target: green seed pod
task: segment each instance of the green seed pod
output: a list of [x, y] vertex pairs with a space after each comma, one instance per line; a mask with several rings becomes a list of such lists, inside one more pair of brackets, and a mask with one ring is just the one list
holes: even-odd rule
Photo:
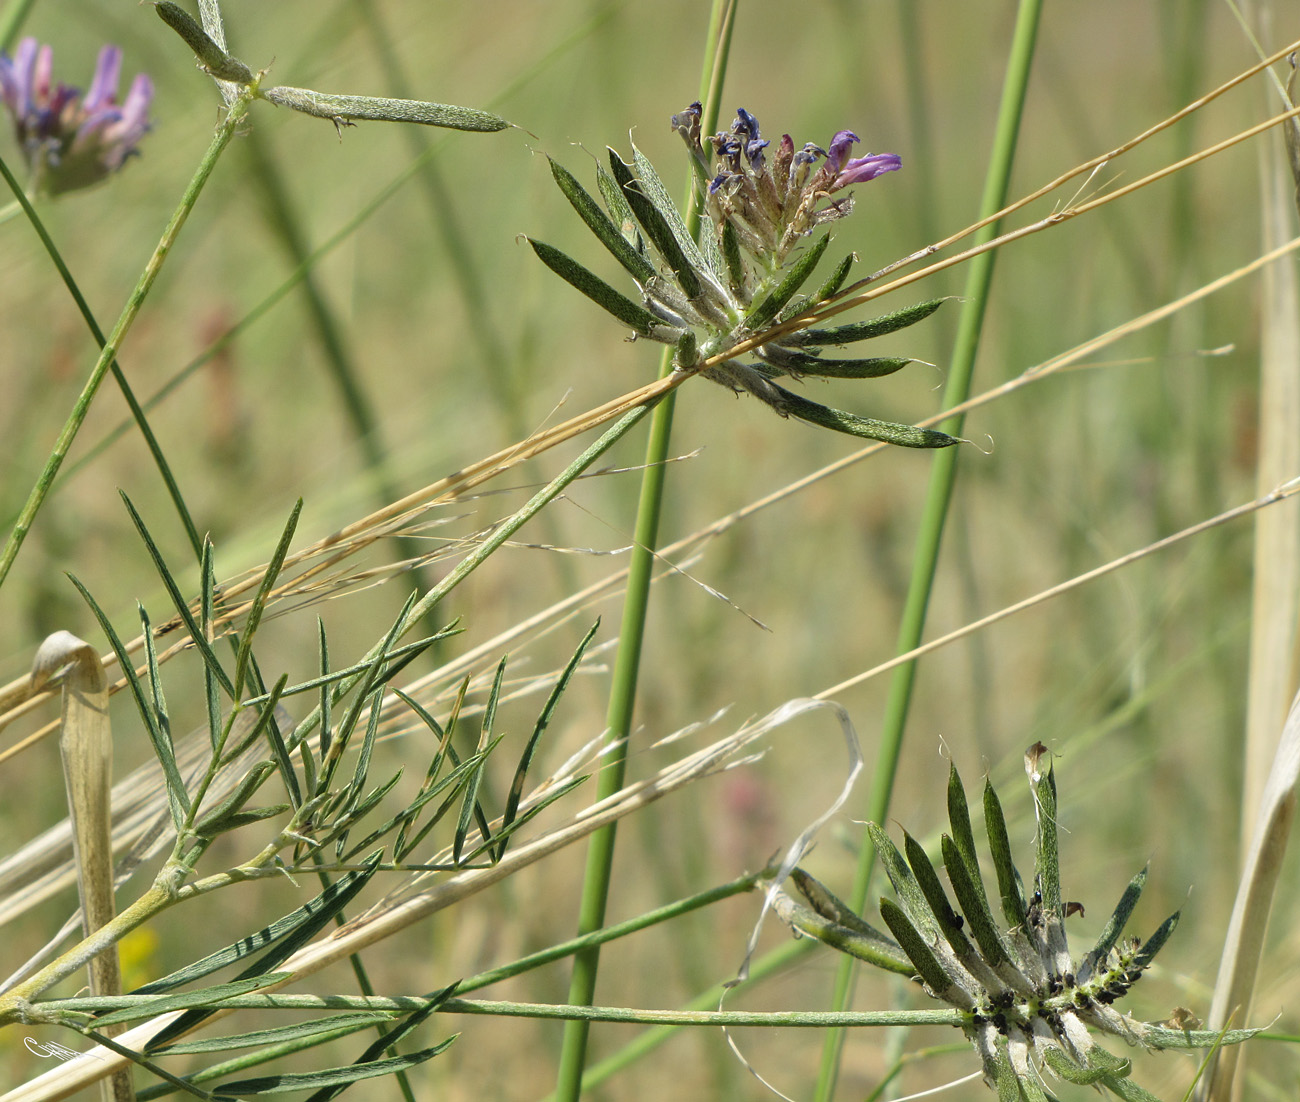
[[407, 122], [467, 131], [494, 132], [510, 127], [510, 122], [491, 113], [458, 106], [411, 100], [323, 93], [308, 89], [278, 86], [266, 90], [261, 94], [267, 101], [313, 116], [344, 122], [358, 119], [365, 120]]
[[182, 37], [199, 59], [206, 71], [218, 79], [244, 84], [252, 83], [255, 78], [248, 66], [227, 54], [186, 11], [170, 0], [162, 0], [154, 6], [161, 19]]

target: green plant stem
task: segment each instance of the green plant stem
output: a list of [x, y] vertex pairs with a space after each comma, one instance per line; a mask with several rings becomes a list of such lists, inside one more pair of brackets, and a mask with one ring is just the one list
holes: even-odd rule
[[457, 989], [458, 993], [466, 993], [513, 977], [584, 950], [622, 938], [738, 894], [752, 890], [762, 877], [762, 873], [752, 873], [620, 923], [555, 945], [493, 970], [469, 977], [461, 982]]
[[[621, 625], [606, 717], [606, 740], [611, 751], [598, 778], [597, 801], [610, 797], [624, 785], [627, 743], [631, 730], [662, 506], [675, 396], [671, 392], [657, 407], [649, 432]], [[617, 830], [613, 823], [594, 833], [589, 842], [583, 889], [579, 907], [578, 937], [597, 931], [604, 924]], [[715, 0], [711, 16], [701, 86], [701, 99], [705, 104], [703, 126], [706, 133], [716, 125], [718, 103], [735, 16], [736, 0]], [[570, 1020], [563, 1033], [555, 1097], [562, 1102], [575, 1102], [581, 1093], [590, 1021], [583, 1018]], [[590, 1004], [594, 997], [599, 964], [599, 944], [575, 953], [569, 991], [570, 1003]], [[688, 183], [687, 224], [692, 233], [698, 233], [699, 213], [693, 177]], [[672, 370], [671, 352], [666, 350], [661, 362], [660, 379]]]
[[[1041, 0], [1020, 0], [990, 161], [981, 201], [980, 218], [994, 214], [1005, 205], [1041, 11]], [[935, 454], [913, 562], [910, 582], [895, 653], [907, 653], [921, 642], [950, 500], [956, 476], [960, 448], [950, 448]], [[891, 681], [877, 757], [864, 818], [879, 824], [886, 820], [904, 737], [916, 671], [915, 661], [899, 666]], [[951, 369], [942, 402], [950, 409], [968, 399], [996, 254], [991, 250], [976, 257], [969, 268]], [[845, 1033], [834, 1029], [826, 1039], [815, 1097], [821, 1102], [828, 1102], [835, 1090]], [[849, 905], [860, 913], [864, 909], [877, 853], [865, 831]], [[839, 1010], [849, 1005], [858, 969], [857, 963], [846, 956], [839, 966], [831, 1006]], [[950, 435], [960, 436], [964, 418], [956, 415], [939, 426]], [[977, 237], [978, 244], [993, 239], [1000, 231], [996, 222], [985, 227]]]
[[[724, 1026], [749, 1026], [823, 1028], [829, 1025], [851, 1026], [958, 1025], [963, 1014], [955, 1009], [855, 1012], [795, 1011], [694, 1011], [477, 1000], [450, 998], [439, 1005], [437, 1012], [541, 1019], [580, 1020], [644, 1024], [664, 1024], [713, 1027]], [[236, 995], [214, 1002], [197, 993], [192, 1007], [216, 1010], [252, 1009], [271, 1010], [362, 1010], [411, 1012], [427, 1005], [427, 996], [372, 996], [256, 994]], [[33, 1006], [31, 1020], [59, 1024], [61, 1018], [89, 1013], [138, 1007], [141, 1020], [152, 1015], [148, 1002], [167, 997], [169, 1010], [187, 1009], [187, 1002], [180, 996], [133, 996], [127, 995], [55, 1000]]]
[[0, 51], [11, 53], [14, 40], [17, 36], [21, 27], [35, 4], [35, 0], [12, 0], [0, 17]]
[[[672, 424], [673, 394], [662, 401], [651, 422], [628, 576], [606, 720], [606, 742], [612, 748], [597, 784], [598, 802], [623, 788], [629, 735], [636, 706], [637, 684], [654, 564]], [[608, 825], [591, 835], [578, 913], [578, 938], [602, 928], [614, 860], [615, 824]], [[701, 84], [701, 98], [705, 103], [705, 131], [711, 130], [718, 120], [718, 98], [727, 67], [727, 56], [737, 10], [733, 0], [715, 0], [706, 38], [708, 45]], [[564, 1030], [554, 1096], [562, 1102], [573, 1102], [581, 1092], [590, 1020], [573, 1018]], [[569, 984], [569, 1003], [591, 1003], [602, 951], [595, 944], [573, 955], [573, 971]], [[699, 214], [692, 180], [686, 225], [698, 234]], [[661, 379], [673, 369], [669, 352], [665, 352], [658, 374]]]
[[[201, 551], [201, 539], [185, 501], [160, 445], [118, 361], [114, 357], [109, 366], [132, 416], [161, 475], [196, 554]], [[49, 232], [4, 160], [0, 158], [0, 174], [17, 197], [11, 209], [23, 212], [40, 239], [99, 348], [103, 350], [107, 341], [96, 319]], [[0, 221], [4, 220], [5, 212], [0, 210]]]
[[82, 426], [100, 386], [151, 289], [168, 255], [224, 150], [245, 118], [254, 93], [250, 87], [232, 103], [134, 288], [62, 430], [49, 457], [18, 518], [0, 555], [0, 582], [2, 586], [77, 434]]
[[[158, 881], [113, 919], [70, 950], [22, 983], [0, 996], [0, 1026], [22, 1019], [29, 1001], [61, 980], [87, 966], [90, 960], [133, 930], [177, 902], [176, 894]], [[169, 871], [165, 868], [158, 878], [160, 882]], [[78, 1000], [68, 1000], [74, 1005]]]
[[[671, 393], [657, 408], [650, 429], [619, 641], [606, 720], [607, 740], [614, 748], [600, 771], [596, 799], [598, 803], [623, 788], [628, 740], [634, 711], [639, 667], [659, 523], [674, 402]], [[579, 937], [603, 926], [616, 836], [614, 824], [595, 832], [590, 839], [579, 916]], [[556, 1093], [561, 1098], [578, 1098], [585, 1059], [588, 1019], [575, 1019], [565, 1028]], [[575, 954], [569, 997], [571, 1002], [587, 1004], [594, 996], [600, 946], [593, 944]], [[671, 362], [666, 355], [665, 369], [671, 371]]]
[[[586, 945], [617, 940], [735, 895], [752, 890], [763, 877], [763, 873], [751, 873], [616, 925], [602, 929], [584, 938], [575, 938], [529, 955], [503, 966], [464, 979], [458, 984], [457, 993], [464, 994], [512, 978], [570, 955]], [[248, 1055], [205, 1068], [189, 1076], [187, 1082], [198, 1083], [221, 1077], [231, 1072], [259, 1065], [311, 1046], [298, 1040], [261, 1049]], [[332, 1040], [371, 1028], [370, 1023], [363, 1022], [343, 1027], [326, 1038]], [[155, 1098], [172, 1092], [171, 1088], [155, 1089], [141, 1093], [141, 1098]], [[719, 996], [715, 995], [700, 1006], [693, 1004], [685, 1009], [711, 1009], [717, 1005]], [[591, 1084], [593, 1068], [584, 1075], [584, 1087]], [[671, 1034], [676, 1026], [656, 1027]], [[69, 1000], [68, 1006], [73, 1009], [77, 1000]]]
[[[670, 1039], [679, 1027], [672, 1024], [657, 1024], [606, 1058], [588, 1067], [583, 1075], [582, 1086], [585, 1091], [591, 1089], [628, 1067]], [[750, 967], [747, 985], [753, 984], [781, 971], [806, 954], [812, 946], [821, 944], [808, 938], [797, 941], [790, 941], [753, 962]], [[699, 994], [682, 1009], [690, 1011], [714, 1009], [726, 995], [729, 986], [720, 983]], [[544, 1102], [554, 1102], [552, 1096]]]

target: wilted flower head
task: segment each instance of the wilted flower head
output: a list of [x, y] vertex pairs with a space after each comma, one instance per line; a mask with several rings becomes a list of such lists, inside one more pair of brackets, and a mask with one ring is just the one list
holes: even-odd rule
[[108, 44], [101, 49], [89, 90], [83, 97], [79, 89], [61, 83], [52, 85], [52, 49], [33, 38], [22, 39], [13, 59], [0, 52], [0, 96], [13, 118], [15, 133], [28, 166], [34, 191], [54, 194], [89, 186], [121, 168], [149, 127], [148, 111], [153, 95], [153, 83], [144, 73], [136, 76], [122, 104], [117, 101], [122, 49]]
[[951, 833], [940, 837], [941, 865], [935, 865], [925, 848], [907, 834], [901, 852], [881, 827], [868, 823], [869, 835], [897, 897], [880, 900], [880, 912], [890, 934], [876, 929], [801, 869], [792, 877], [805, 903], [779, 890], [774, 897], [775, 909], [793, 928], [871, 964], [914, 978], [931, 998], [945, 1002], [981, 1060], [985, 1083], [1004, 1100], [1035, 1102], [1053, 1098], [1050, 1078], [1106, 1090], [1129, 1102], [1156, 1102], [1156, 1098], [1129, 1078], [1133, 1061], [1115, 1056], [1098, 1042], [1099, 1034], [1141, 1049], [1210, 1048], [1247, 1040], [1256, 1030], [1203, 1031], [1189, 1009], [1176, 1008], [1167, 1023], [1140, 1022], [1115, 1007], [1145, 972], [1176, 927], [1178, 912], [1166, 919], [1146, 942], [1122, 935], [1147, 879], [1146, 868], [1133, 877], [1090, 952], [1077, 959], [1070, 954], [1065, 927], [1067, 918], [1084, 915], [1083, 905], [1063, 898], [1059, 855], [1056, 782], [1046, 748], [1039, 742], [1025, 756], [1038, 829], [1032, 894], [1012, 860], [1007, 825], [997, 793], [986, 781], [983, 800], [984, 819], [998, 889], [997, 906], [1006, 924], [1000, 928], [981, 872], [966, 795], [954, 766], [949, 774], [948, 805]]
[[[634, 147], [631, 164], [610, 149], [609, 170], [599, 169], [597, 178], [608, 216], [568, 171], [552, 161], [554, 178], [582, 219], [638, 284], [641, 303], [630, 300], [569, 256], [540, 241], [529, 242], [548, 266], [643, 337], [678, 345], [678, 369], [695, 372], [738, 393], [750, 393], [780, 414], [856, 436], [917, 448], [947, 447], [958, 441], [941, 432], [861, 417], [813, 402], [773, 381], [781, 377], [873, 378], [891, 374], [913, 361], [899, 357], [823, 359], [824, 346], [842, 346], [890, 333], [930, 316], [943, 300], [921, 303], [869, 321], [827, 329], [802, 329], [766, 337], [766, 331], [834, 296], [843, 285], [855, 257], [847, 255], [820, 287], [807, 297], [799, 294], [829, 245], [829, 234], [807, 241], [816, 227], [848, 216], [853, 198], [843, 189], [901, 168], [901, 158], [891, 153], [850, 157], [857, 135], [846, 129], [835, 133], [827, 150], [810, 143], [797, 150], [787, 134], [774, 149], [761, 135], [757, 118], [741, 107], [730, 129], [703, 139], [702, 106], [698, 102], [671, 117], [672, 128], [682, 135], [694, 162], [710, 224], [696, 239], [649, 161]], [[733, 358], [707, 362], [756, 337], [763, 341], [750, 351], [757, 363]]]

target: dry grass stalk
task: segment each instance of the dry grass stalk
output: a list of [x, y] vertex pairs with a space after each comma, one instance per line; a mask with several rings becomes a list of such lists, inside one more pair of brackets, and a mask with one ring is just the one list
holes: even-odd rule
[[[42, 685], [60, 673], [62, 708], [60, 747], [71, 826], [71, 842], [81, 908], [81, 923], [86, 937], [108, 924], [115, 916], [111, 821], [112, 734], [109, 717], [107, 683], [99, 656], [90, 645], [63, 630], [48, 637], [38, 650], [33, 663], [32, 681]], [[116, 995], [121, 993], [121, 975], [117, 948], [115, 944], [91, 959], [89, 966], [91, 994]], [[126, 1068], [101, 1085], [104, 1102], [134, 1102], [131, 1072]]]

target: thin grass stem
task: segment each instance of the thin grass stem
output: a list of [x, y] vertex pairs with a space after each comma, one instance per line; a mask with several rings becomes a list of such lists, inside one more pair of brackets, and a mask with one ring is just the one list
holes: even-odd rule
[[179, 204], [131, 294], [69, 416], [0, 554], [0, 587], [4, 583], [39, 511], [50, 491], [60, 468], [87, 415], [104, 377], [132, 326], [162, 267], [222, 154], [246, 116], [254, 92], [250, 88], [232, 103], [187, 187]]
[[[626, 768], [627, 744], [632, 728], [643, 639], [654, 570], [671, 435], [674, 395], [670, 393], [656, 407], [648, 438], [618, 644], [606, 717], [606, 744], [612, 749], [598, 780], [597, 801], [607, 799], [623, 787]], [[612, 823], [591, 836], [579, 908], [578, 937], [594, 932], [604, 924], [616, 839], [616, 824]], [[734, 0], [715, 0], [711, 14], [701, 85], [704, 133], [712, 132], [717, 122], [719, 94], [725, 75], [737, 4]], [[556, 1097], [564, 1102], [575, 1102], [581, 1092], [590, 1019], [574, 1018], [566, 1024], [560, 1050]], [[599, 966], [600, 946], [594, 944], [575, 953], [569, 989], [569, 1002], [586, 1005], [594, 999]], [[693, 237], [699, 234], [698, 194], [692, 173], [688, 181], [687, 226]], [[674, 375], [671, 349], [666, 349], [661, 359], [659, 377], [662, 382]]]
[[[1023, 0], [1019, 6], [981, 207], [982, 219], [1005, 206], [1041, 12], [1041, 0]], [[935, 453], [896, 648], [903, 653], [916, 649], [922, 637], [961, 449], [954, 448]], [[898, 666], [890, 686], [864, 819], [878, 824], [886, 820], [901, 755], [916, 673], [915, 660]], [[989, 251], [975, 257], [969, 269], [955, 349], [943, 403], [949, 409], [967, 400], [992, 278], [995, 253]], [[834, 1028], [826, 1037], [815, 1098], [827, 1102], [834, 1094], [846, 1033]], [[849, 907], [862, 914], [876, 857], [875, 847], [864, 831]], [[848, 1006], [858, 973], [857, 963], [847, 956], [838, 967], [831, 1006], [838, 1010]], [[987, 221], [977, 235], [977, 246], [997, 237], [997, 221]], [[960, 437], [964, 418], [960, 414], [943, 421], [941, 430]]]
[[[116, 357], [108, 365], [161, 476], [196, 555], [201, 552], [201, 540], [191, 514], [159, 443]], [[107, 340], [59, 250], [28, 198], [4, 161], [0, 158], [0, 174], [16, 196], [14, 207], [22, 211], [37, 234], [101, 352]], [[4, 220], [4, 213], [0, 211], [0, 221]]]

